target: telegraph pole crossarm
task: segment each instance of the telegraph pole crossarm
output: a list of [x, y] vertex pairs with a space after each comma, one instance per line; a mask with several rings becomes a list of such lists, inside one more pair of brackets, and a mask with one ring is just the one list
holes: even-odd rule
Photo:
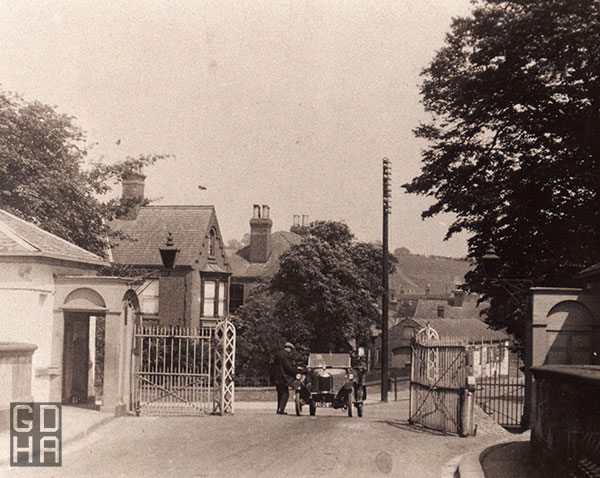
[[382, 259], [382, 284], [383, 288], [382, 299], [382, 322], [381, 326], [382, 330], [381, 365], [381, 401], [388, 402], [389, 372], [389, 317], [389, 288], [388, 265], [388, 217], [391, 211], [391, 165], [388, 158], [383, 158], [383, 231], [382, 246], [383, 250]]

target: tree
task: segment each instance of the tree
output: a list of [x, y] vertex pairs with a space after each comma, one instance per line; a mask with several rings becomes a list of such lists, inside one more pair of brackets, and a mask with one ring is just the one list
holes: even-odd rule
[[132, 169], [137, 170], [166, 156], [154, 155], [143, 155], [111, 164], [84, 162], [89, 151], [83, 131], [74, 123], [74, 118], [56, 112], [54, 108], [36, 101], [28, 102], [16, 95], [0, 91], [0, 185], [0, 207], [50, 232], [94, 253], [104, 255], [107, 235], [111, 233], [107, 225], [108, 221], [126, 212], [133, 202], [123, 203], [118, 198], [103, 202], [98, 198], [110, 191], [111, 186], [119, 182], [123, 173]]
[[[316, 351], [349, 352], [351, 342], [361, 345], [368, 345], [371, 325], [379, 325], [378, 302], [381, 298], [382, 247], [356, 241], [345, 222], [317, 221], [309, 225], [309, 235], [299, 244], [294, 246], [281, 256], [279, 269], [270, 282], [262, 284], [253, 289], [245, 304], [237, 310], [233, 320], [236, 326], [236, 365], [238, 375], [269, 377], [269, 360], [285, 341], [292, 341], [296, 347], [295, 355], [300, 363], [305, 363], [309, 352]], [[392, 270], [396, 258], [391, 259]]]
[[405, 247], [401, 247], [394, 250], [393, 254], [397, 257], [399, 256], [403, 256], [410, 255], [411, 253], [409, 249]]
[[307, 330], [303, 323], [296, 320], [295, 314], [285, 314], [281, 316], [275, 316], [274, 310], [277, 299], [268, 289], [267, 284], [261, 284], [252, 290], [245, 304], [237, 309], [236, 313], [232, 320], [236, 327], [236, 375], [250, 377], [256, 377], [266, 382], [270, 374], [270, 361], [273, 356], [288, 339], [297, 345], [298, 358], [306, 358], [308, 350], [301, 345], [307, 342]]
[[[422, 101], [431, 118], [416, 129], [416, 135], [427, 140], [421, 174], [404, 187], [410, 192], [432, 196], [436, 201], [422, 216], [429, 217], [441, 212], [455, 213], [456, 219], [449, 229], [448, 236], [463, 230], [470, 232], [469, 258], [481, 257], [490, 244], [503, 259], [500, 277], [529, 279], [537, 285], [569, 285], [574, 272], [600, 260], [600, 54], [597, 46], [600, 41], [600, 2], [588, 0], [478, 0], [469, 17], [455, 19], [443, 47], [423, 72]], [[506, 327], [519, 338], [523, 338], [525, 309], [519, 301], [511, 302], [503, 290], [484, 280], [481, 268], [478, 264], [466, 277], [470, 290], [485, 293], [491, 300], [487, 321], [495, 327]]]
[[270, 282], [270, 291], [281, 294], [274, 310], [274, 317], [286, 322], [291, 328], [295, 323], [297, 340], [303, 340], [301, 345], [308, 350], [326, 352], [349, 352], [351, 342], [361, 345], [368, 344], [371, 326], [379, 322], [378, 302], [381, 297], [381, 275], [382, 249], [374, 245], [356, 241], [345, 223], [319, 221], [309, 225], [309, 236], [281, 256], [279, 269]]

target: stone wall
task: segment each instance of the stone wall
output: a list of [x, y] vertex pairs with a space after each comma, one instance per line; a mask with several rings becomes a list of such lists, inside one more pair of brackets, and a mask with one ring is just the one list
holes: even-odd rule
[[31, 394], [32, 372], [32, 356], [37, 346], [29, 344], [6, 342], [0, 342], [0, 431], [8, 429], [10, 424], [10, 402], [31, 402], [33, 399]]
[[585, 473], [600, 468], [600, 409], [597, 405], [600, 401], [600, 366], [582, 366], [549, 365], [533, 368], [532, 372], [535, 379], [535, 392], [534, 417], [531, 436], [532, 455], [535, 477], [553, 478], [566, 477], [593, 476]]

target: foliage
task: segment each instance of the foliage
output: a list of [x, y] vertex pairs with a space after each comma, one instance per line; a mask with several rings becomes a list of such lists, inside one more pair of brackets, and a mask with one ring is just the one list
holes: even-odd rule
[[318, 238], [333, 247], [343, 247], [350, 244], [356, 238], [347, 225], [343, 222], [329, 221], [324, 221], [320, 220], [309, 223], [309, 234]]
[[382, 247], [356, 241], [344, 223], [319, 221], [309, 226], [309, 236], [282, 255], [278, 272], [272, 277], [270, 291], [282, 294], [274, 309], [274, 316], [297, 325], [296, 335], [303, 340], [302, 345], [308, 350], [326, 352], [348, 352], [353, 344], [364, 345], [368, 344], [371, 326], [379, 322], [378, 302], [382, 294], [381, 279]]
[[[469, 242], [469, 257], [475, 258], [483, 255], [491, 243], [504, 262], [499, 277], [528, 279], [537, 285], [569, 285], [574, 272], [600, 260], [600, 76], [600, 21], [600, 2], [587, 0], [478, 0], [469, 17], [455, 19], [445, 44], [423, 72], [422, 101], [432, 119], [416, 128], [416, 135], [428, 141], [421, 174], [404, 187], [410, 192], [432, 196], [436, 201], [422, 216], [428, 217], [444, 211], [456, 214], [456, 219], [449, 229], [448, 236], [463, 230], [473, 234]], [[479, 265], [466, 278], [471, 290], [483, 293], [492, 299], [487, 321], [497, 327], [506, 327], [519, 338], [523, 337], [525, 307], [510, 299], [504, 288], [485, 281]]]
[[296, 327], [292, 316], [286, 316], [285, 320], [280, 320], [273, 315], [275, 300], [263, 283], [252, 290], [245, 304], [236, 310], [236, 314], [231, 318], [236, 328], [236, 374], [240, 376], [248, 376], [257, 375], [266, 379], [270, 376], [270, 361], [275, 352], [281, 348], [285, 341], [290, 340], [299, 345], [302, 341], [300, 336], [294, 333]]
[[[381, 317], [378, 309], [382, 291], [381, 284], [382, 247], [356, 241], [345, 223], [318, 220], [309, 226], [310, 234], [280, 257], [280, 269], [269, 283], [263, 283], [253, 290], [243, 306], [239, 308], [232, 319], [236, 326], [236, 374], [245, 376], [258, 374], [267, 377], [269, 373], [269, 362], [274, 353], [288, 340], [297, 346], [293, 357], [297, 363], [305, 364], [310, 351], [349, 353], [352, 345], [368, 345], [371, 325], [377, 325]], [[390, 269], [394, 269], [395, 258], [390, 255]]]
[[112, 164], [84, 162], [90, 149], [86, 143], [84, 132], [74, 123], [74, 118], [59, 113], [52, 107], [36, 101], [28, 102], [13, 94], [0, 91], [0, 185], [0, 207], [50, 232], [94, 253], [104, 255], [106, 237], [110, 232], [105, 222], [125, 213], [135, 202], [123, 203], [118, 198], [103, 202], [97, 199], [108, 193], [126, 171], [137, 170], [164, 157], [159, 155], [142, 155]]

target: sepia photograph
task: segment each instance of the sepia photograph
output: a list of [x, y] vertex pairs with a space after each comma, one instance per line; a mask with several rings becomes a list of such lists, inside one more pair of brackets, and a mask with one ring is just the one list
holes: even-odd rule
[[600, 478], [600, 0], [46, 0], [0, 0], [0, 477], [205, 477]]

